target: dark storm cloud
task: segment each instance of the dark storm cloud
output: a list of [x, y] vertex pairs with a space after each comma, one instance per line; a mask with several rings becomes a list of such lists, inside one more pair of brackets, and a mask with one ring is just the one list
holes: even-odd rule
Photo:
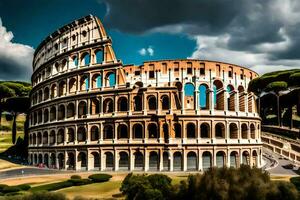
[[[106, 3], [108, 12], [105, 18], [105, 22], [109, 27], [117, 29], [124, 32], [139, 34], [150, 32], [154, 30], [165, 32], [176, 32], [176, 26], [181, 28], [179, 32], [194, 36], [202, 35], [209, 36], [215, 36], [227, 34], [230, 37], [226, 44], [226, 48], [235, 51], [248, 51], [254, 53], [269, 53], [268, 57], [275, 59], [300, 59], [300, 40], [299, 33], [300, 25], [293, 22], [300, 18], [300, 2], [296, 0], [198, 0], [118, 0], [102, 0]], [[271, 46], [288, 41], [287, 46], [276, 49]], [[263, 47], [268, 44], [268, 48]]]
[[4, 59], [0, 57], [0, 80], [15, 80], [30, 81], [30, 77], [32, 72], [30, 68], [29, 68], [30, 66], [24, 64], [24, 65], [14, 61], [13, 59]]

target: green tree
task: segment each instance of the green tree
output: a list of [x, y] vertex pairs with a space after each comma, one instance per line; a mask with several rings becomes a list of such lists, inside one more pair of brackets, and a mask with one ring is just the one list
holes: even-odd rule
[[3, 109], [4, 100], [7, 98], [14, 96], [15, 96], [15, 94], [14, 90], [13, 90], [10, 88], [2, 84], [0, 84], [0, 127], [1, 125], [1, 121]]

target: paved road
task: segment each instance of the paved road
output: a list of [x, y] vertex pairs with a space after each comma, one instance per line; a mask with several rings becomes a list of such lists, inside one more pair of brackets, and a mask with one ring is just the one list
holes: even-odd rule
[[42, 175], [53, 174], [64, 173], [66, 172], [56, 170], [44, 169], [31, 167], [27, 167], [25, 168], [21, 168], [8, 170], [4, 171], [0, 171], [0, 179], [4, 179], [16, 177], [30, 176], [37, 175]]
[[283, 166], [289, 164], [293, 164], [293, 162], [288, 160], [283, 159], [282, 157], [269, 150], [270, 149], [263, 148], [263, 152], [264, 156], [263, 158], [266, 163], [267, 164], [263, 167], [272, 175], [298, 175], [295, 171], [291, 169], [287, 169], [283, 168]]

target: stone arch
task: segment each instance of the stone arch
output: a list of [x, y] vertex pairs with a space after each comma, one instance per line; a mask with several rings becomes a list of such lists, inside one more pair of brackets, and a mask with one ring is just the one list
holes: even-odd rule
[[88, 75], [82, 75], [80, 78], [80, 90], [82, 91], [89, 90], [89, 79]]
[[169, 97], [167, 95], [163, 95], [161, 98], [162, 106], [162, 110], [169, 110], [170, 108], [170, 104]]
[[210, 125], [207, 123], [202, 123], [200, 126], [200, 137], [203, 138], [208, 138], [212, 137], [210, 135]]
[[37, 134], [37, 145], [41, 145], [42, 143], [42, 134], [43, 133], [39, 132]]
[[243, 123], [241, 126], [241, 133], [242, 139], [248, 139], [248, 128], [247, 124]]
[[91, 166], [93, 166], [94, 171], [95, 170], [99, 170], [100, 168], [100, 156], [98, 152], [93, 152], [91, 153], [92, 157], [92, 162], [93, 162]]
[[165, 151], [163, 153], [163, 170], [165, 171], [169, 171], [170, 169], [170, 163], [169, 156], [169, 152]]
[[65, 132], [64, 134], [64, 129], [62, 128], [58, 130], [57, 137], [57, 144], [61, 144], [64, 143], [64, 136]]
[[182, 169], [182, 156], [181, 152], [178, 152], [178, 151], [174, 153], [173, 156], [173, 170], [176, 171], [181, 171]]
[[68, 128], [68, 134], [67, 132], [68, 140], [66, 141], [70, 142], [74, 142], [75, 140], [75, 132], [73, 128]]
[[187, 155], [187, 170], [192, 171], [197, 171], [197, 155], [194, 151], [190, 151]]
[[43, 162], [44, 164], [48, 169], [49, 165], [49, 157], [47, 153], [45, 154], [44, 155], [44, 161]]
[[119, 169], [122, 170], [128, 170], [129, 168], [129, 157], [127, 152], [123, 151], [119, 153]]
[[234, 87], [230, 84], [228, 84], [226, 90], [227, 88], [227, 107], [229, 111], [235, 111], [235, 94]]
[[238, 125], [237, 127], [236, 123], [230, 123], [229, 128], [229, 133], [230, 139], [238, 139]]
[[77, 82], [76, 78], [71, 78], [69, 81], [69, 92], [70, 94], [74, 94], [77, 90]]
[[103, 50], [99, 49], [98, 48], [95, 52], [95, 63], [100, 64], [104, 61], [104, 55]]
[[96, 98], [92, 98], [91, 101], [90, 113], [93, 115], [101, 113], [100, 112], [100, 103], [98, 99]]
[[124, 111], [128, 111], [128, 101], [126, 97], [120, 97], [118, 100], [118, 111], [122, 111], [120, 112]]
[[207, 85], [205, 84], [201, 84], [199, 87], [199, 105], [201, 109], [209, 109], [209, 89]]
[[114, 108], [113, 101], [111, 98], [106, 98], [103, 102], [103, 112], [105, 113], [109, 113], [113, 112]]
[[147, 99], [148, 99], [148, 109], [151, 110], [157, 110], [157, 104], [156, 97], [153, 95], [149, 95]]
[[166, 143], [170, 142], [169, 141], [169, 127], [168, 123], [164, 123], [162, 127], [163, 131], [163, 134], [165, 142]]
[[217, 110], [224, 110], [224, 89], [222, 81], [218, 80], [215, 80], [213, 84], [213, 88], [214, 102], [214, 108]]
[[76, 166], [75, 161], [75, 156], [73, 152], [68, 152], [67, 155], [67, 164], [66, 162], [67, 166], [67, 170], [75, 170], [75, 164]]
[[236, 168], [239, 167], [239, 156], [237, 151], [232, 151], [230, 154], [230, 167]]
[[81, 118], [86, 116], [87, 112], [87, 105], [85, 101], [80, 101], [78, 105], [78, 117]]
[[209, 151], [205, 151], [204, 153], [203, 151], [202, 158], [202, 167], [204, 171], [205, 171], [209, 170], [212, 166], [212, 155]]
[[99, 140], [99, 130], [98, 126], [92, 126], [90, 131], [91, 135], [90, 134], [91, 141], [95, 141]]
[[43, 145], [48, 145], [48, 133], [49, 132], [45, 131], [43, 133], [42, 141]]
[[148, 126], [148, 137], [151, 138], [158, 138], [159, 134], [158, 133], [158, 129], [157, 124], [153, 123], [150, 123]]
[[86, 65], [84, 66], [89, 65], [90, 65], [90, 54], [88, 52], [84, 52], [81, 56], [81, 65], [83, 66]]
[[139, 139], [144, 137], [144, 132], [143, 125], [139, 123], [135, 123], [137, 124], [134, 124], [133, 129], [133, 138], [135, 139], [139, 138]]
[[134, 111], [142, 111], [143, 107], [142, 95], [138, 94], [139, 95], [134, 96]]
[[217, 123], [215, 126], [215, 137], [218, 138], [225, 138], [225, 125], [222, 123]]
[[58, 89], [59, 95], [60, 97], [66, 94], [66, 83], [63, 79], [61, 82], [60, 80], [59, 87], [59, 91]]
[[110, 169], [110, 170], [114, 168], [114, 157], [113, 153], [109, 152], [105, 152], [105, 169], [108, 169], [106, 170]]
[[187, 109], [194, 109], [194, 101], [195, 87], [193, 83], [186, 83], [184, 87], [185, 102], [183, 103], [185, 104]]
[[73, 103], [69, 103], [67, 106], [67, 118], [70, 118], [75, 116], [75, 104]]
[[80, 167], [81, 170], [87, 170], [87, 156], [85, 152], [79, 152], [78, 156], [77, 157], [77, 163]]
[[46, 109], [44, 111], [44, 123], [48, 122], [49, 120], [49, 111], [50, 110]]
[[62, 103], [60, 106], [59, 104], [58, 111], [58, 120], [63, 120], [65, 117], [65, 107]]
[[244, 112], [245, 112], [245, 92], [244, 87], [240, 85], [238, 88], [239, 105], [239, 111]]
[[55, 121], [56, 119], [56, 107], [54, 106], [52, 106], [50, 110], [50, 121]]
[[38, 154], [38, 164], [43, 164], [43, 155], [42, 154]]
[[51, 98], [53, 98], [57, 97], [57, 88], [56, 84], [53, 84], [51, 87]]
[[43, 95], [43, 91], [41, 90], [39, 90], [38, 95], [38, 102], [42, 102], [43, 101], [43, 97], [42, 99]]
[[175, 138], [182, 138], [182, 134], [181, 125], [180, 123], [174, 123], [174, 126]]
[[50, 97], [50, 92], [49, 87], [45, 87], [44, 92], [44, 101], [49, 99]]
[[58, 168], [60, 169], [64, 169], [64, 162], [65, 158], [64, 160], [64, 154], [63, 153], [59, 153], [57, 157], [58, 159]]
[[254, 167], [258, 167], [258, 155], [256, 150], [253, 150], [252, 153], [252, 163], [253, 161], [252, 166]]
[[114, 137], [113, 126], [111, 125], [105, 125], [103, 131], [104, 131], [103, 136], [104, 139], [113, 139]]
[[129, 138], [128, 133], [128, 128], [126, 124], [120, 124], [118, 127], [118, 139], [127, 139]]
[[81, 126], [81, 127], [78, 128], [77, 133], [77, 140], [78, 142], [82, 142], [86, 141], [87, 137], [86, 139], [86, 128]]
[[196, 138], [196, 127], [194, 123], [191, 122], [186, 125], [187, 138]]
[[105, 86], [108, 87], [114, 87], [116, 84], [116, 77], [115, 72], [111, 72], [113, 71], [109, 72], [108, 72], [105, 77]]
[[56, 134], [54, 130], [53, 129], [50, 133], [50, 144], [53, 145], [55, 144], [56, 140]]
[[242, 164], [245, 165], [250, 165], [250, 155], [248, 151], [243, 151], [242, 156]]
[[144, 168], [144, 157], [142, 153], [138, 151], [134, 153], [134, 169], [137, 170], [143, 170]]
[[55, 153], [51, 153], [50, 156], [50, 168], [56, 168], [56, 157]]
[[255, 127], [255, 126], [256, 125], [252, 124], [250, 126], [250, 131], [251, 139], [255, 139], [256, 137], [255, 130], [256, 132]]
[[216, 167], [221, 168], [221, 167], [225, 167], [226, 159], [226, 155], [224, 151], [218, 151], [216, 154]]
[[42, 123], [42, 117], [43, 115], [42, 110], [39, 110], [38, 113], [38, 123]]
[[97, 73], [98, 74], [94, 74], [92, 77], [92, 88], [95, 88], [93, 89], [97, 88], [101, 88], [102, 86], [102, 76], [101, 75]]
[[153, 151], [152, 150], [149, 154], [149, 170], [153, 171], [157, 171], [159, 168], [159, 157], [157, 152]]

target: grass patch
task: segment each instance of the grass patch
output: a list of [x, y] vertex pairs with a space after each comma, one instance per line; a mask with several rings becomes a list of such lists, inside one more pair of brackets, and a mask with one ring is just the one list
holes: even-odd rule
[[0, 170], [9, 169], [10, 168], [19, 167], [20, 165], [13, 163], [10, 162], [5, 160], [0, 159]]

